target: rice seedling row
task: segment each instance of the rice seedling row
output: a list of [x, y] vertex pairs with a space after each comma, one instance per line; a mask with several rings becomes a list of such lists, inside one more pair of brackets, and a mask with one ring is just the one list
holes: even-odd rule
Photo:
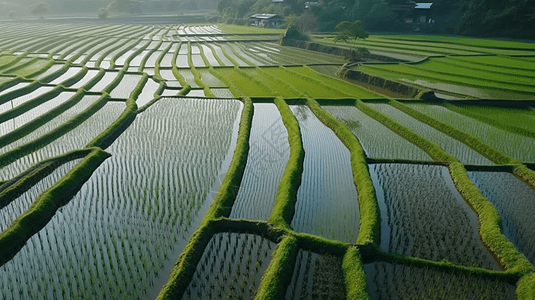
[[499, 270], [499, 266], [480, 240], [478, 229], [478, 218], [461, 196], [453, 184], [447, 168], [443, 166], [408, 164], [372, 164], [370, 168], [370, 173], [375, 189], [381, 213], [381, 242], [380, 246], [383, 251], [395, 253], [438, 261], [446, 260], [453, 263], [468, 266]]
[[334, 256], [329, 254], [320, 255], [313, 252], [300, 249], [298, 255], [294, 269], [291, 282], [287, 289], [285, 300], [297, 299], [346, 299], [346, 292], [341, 257]]
[[278, 186], [284, 172], [289, 156], [288, 133], [283, 123], [279, 112], [274, 104], [255, 103], [254, 106], [254, 113], [251, 126], [251, 130], [249, 142], [249, 152], [243, 178], [241, 183], [233, 206], [231, 211], [230, 218], [240, 219], [259, 220], [267, 221], [271, 213], [277, 193]]
[[[37, 196], [38, 196], [53, 185], [81, 160], [73, 160], [62, 165], [46, 177], [37, 183], [18, 197], [5, 206], [0, 207], [0, 233], [9, 227], [13, 221], [26, 212], [26, 210], [30, 207]], [[4, 290], [1, 286], [0, 290]], [[8, 297], [3, 297], [1, 298], [5, 299]]]
[[59, 85], [73, 77], [75, 77], [78, 73], [82, 71], [82, 67], [69, 67], [67, 71], [61, 75], [50, 82], [49, 83], [53, 85]]
[[408, 128], [421, 135], [440, 146], [443, 150], [457, 158], [461, 162], [465, 164], [486, 165], [492, 165], [493, 163], [483, 156], [459, 141], [413, 118], [401, 111], [387, 104], [377, 103], [366, 103], [370, 106], [387, 115]]
[[44, 94], [51, 91], [53, 87], [46, 86], [42, 86], [29, 93], [21, 95], [22, 96], [17, 97], [0, 104], [0, 116], [8, 111], [13, 109], [30, 101], [35, 98]]
[[227, 58], [222, 49], [220, 46], [214, 43], [210, 43], [205, 46], [212, 50], [212, 53], [214, 53], [214, 57], [217, 57], [223, 64], [221, 65], [228, 66], [234, 66], [234, 63], [230, 60]]
[[149, 79], [144, 86], [142, 91], [139, 95], [136, 100], [136, 103], [139, 108], [143, 107], [153, 100], [156, 96], [156, 94], [160, 88], [160, 84], [157, 82], [151, 79]]
[[271, 255], [276, 245], [260, 236], [251, 234], [223, 233], [218, 233], [213, 236], [205, 250], [191, 281], [182, 299], [254, 299], [255, 294], [260, 282], [260, 280], [270, 262]]
[[535, 225], [531, 213], [535, 205], [535, 191], [523, 182], [510, 173], [504, 172], [474, 171], [469, 171], [468, 174], [470, 178], [487, 199], [495, 206], [502, 220], [503, 231], [505, 235], [528, 259], [533, 264], [535, 261], [535, 239], [532, 234], [535, 229]]
[[[76, 94], [73, 92], [62, 92], [57, 96], [13, 118], [6, 120], [0, 124], [0, 136], [3, 136], [27, 124], [33, 120], [41, 116], [51, 110], [57, 107], [68, 100]], [[17, 100], [18, 98], [13, 100]]]
[[297, 201], [295, 207], [295, 214], [291, 224], [292, 228], [299, 232], [304, 232], [349, 243], [356, 241], [360, 221], [356, 189], [352, 174], [349, 151], [331, 130], [318, 120], [307, 106], [289, 106], [299, 122], [305, 154], [301, 184], [297, 193]]
[[406, 104], [410, 107], [426, 114], [436, 119], [462, 131], [472, 135], [502, 152], [523, 162], [535, 162], [535, 140], [530, 138], [509, 132], [503, 130], [470, 118], [441, 106], [436, 105], [414, 104]]
[[515, 299], [515, 286], [501, 280], [485, 278], [475, 274], [450, 271], [443, 271], [430, 268], [426, 268], [381, 262], [376, 262], [364, 265], [367, 277], [370, 299], [375, 300], [416, 299]]
[[90, 90], [92, 92], [102, 92], [106, 87], [110, 85], [118, 75], [119, 73], [115, 71], [107, 71], [104, 75]]
[[[113, 298], [119, 295], [135, 298], [142, 297], [152, 285], [157, 284], [154, 280], [170, 254], [172, 266], [177, 254], [192, 233], [192, 226], [199, 211], [205, 212], [218, 188], [218, 177], [225, 172], [225, 163], [232, 155], [232, 140], [237, 134], [236, 118], [241, 106], [238, 101], [207, 101], [196, 99], [161, 99], [136, 118], [135, 122], [124, 132], [108, 150], [114, 154], [93, 175], [80, 191], [42, 231], [31, 239], [25, 248], [32, 252], [39, 251], [45, 259], [31, 260], [17, 256], [10, 262], [11, 268], [1, 267], [0, 271], [9, 273], [14, 282], [21, 282], [27, 278], [35, 278], [35, 282], [42, 282], [44, 294], [55, 291], [67, 297], [102, 298]], [[54, 277], [61, 278], [61, 287]]]
[[100, 70], [88, 70], [86, 74], [78, 81], [74, 84], [69, 86], [69, 88], [78, 89], [84, 87], [93, 79], [99, 74]]
[[[121, 114], [124, 110], [125, 104], [123, 103], [111, 102], [107, 104], [81, 124], [72, 130], [45, 146], [27, 155], [20, 158], [4, 167], [0, 171], [0, 179], [5, 180], [10, 179], [24, 171], [33, 165], [43, 160], [66, 153], [73, 150], [85, 147], [90, 141], [96, 137], [115, 121]], [[5, 147], [2, 150], [11, 148], [31, 138], [31, 136], [27, 136], [22, 139]]]
[[117, 86], [111, 91], [110, 96], [113, 98], [118, 98], [127, 99], [135, 88], [141, 79], [143, 75], [126, 74], [121, 80]]
[[357, 137], [365, 152], [367, 157], [373, 158], [430, 161], [432, 160], [425, 152], [416, 146], [388, 129], [377, 121], [367, 115], [354, 106], [323, 106], [322, 108], [328, 112], [334, 117], [346, 125], [347, 128]]
[[218, 43], [214, 45], [220, 47], [221, 50], [223, 55], [227, 57], [230, 61], [232, 61], [234, 65], [239, 66], [249, 66], [249, 64], [235, 54], [231, 47], [228, 43]]

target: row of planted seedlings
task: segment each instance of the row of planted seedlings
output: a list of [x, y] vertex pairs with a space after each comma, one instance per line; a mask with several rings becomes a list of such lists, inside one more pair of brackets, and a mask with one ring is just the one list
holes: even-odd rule
[[[516, 245], [526, 256], [531, 257], [531, 251], [523, 247], [523, 243], [531, 243], [530, 238], [524, 234], [526, 240], [518, 243], [519, 238], [522, 234], [516, 232], [531, 228], [531, 223], [526, 218], [520, 226], [518, 218], [511, 218], [513, 213], [504, 212], [503, 204], [497, 206], [498, 212], [492, 205], [481, 193], [470, 179], [464, 167], [456, 158], [442, 150], [439, 146], [413, 131], [415, 127], [406, 127], [409, 123], [402, 118], [385, 109], [381, 103], [378, 107], [376, 101], [365, 104], [358, 100], [356, 106], [363, 112], [372, 117], [388, 128], [416, 145], [437, 161], [448, 167], [450, 173], [456, 188], [476, 213], [478, 213], [481, 238], [506, 271], [502, 273], [507, 282], [514, 284], [521, 278], [516, 291], [517, 297], [529, 299], [532, 283], [529, 282], [533, 268], [524, 255], [520, 254], [515, 247]], [[406, 108], [403, 104], [390, 100], [390, 104], [432, 127], [458, 139], [493, 162], [504, 164], [510, 163], [508, 168], [529, 184], [532, 180], [533, 172], [513, 159], [506, 156], [472, 136], [459, 132], [449, 126], [424, 115]], [[372, 160], [375, 164], [370, 169], [378, 194], [379, 202], [386, 201], [394, 201], [406, 193], [402, 190], [397, 190], [398, 181], [393, 185], [387, 183], [399, 172], [406, 174], [420, 174], [422, 170], [415, 173], [414, 169], [423, 168], [417, 166], [384, 164], [390, 160]], [[492, 289], [497, 284], [487, 282], [480, 292], [489, 293], [490, 297], [514, 297], [511, 286]], [[414, 248], [417, 243], [413, 241], [403, 244], [387, 238], [382, 238], [381, 242], [388, 242], [388, 246], [383, 244], [382, 249], [403, 254], [408, 249]], [[399, 215], [400, 206], [392, 202], [395, 208], [388, 209], [388, 204], [384, 209], [387, 214], [392, 214], [389, 219], [403, 222], [412, 221], [413, 217], [406, 219]], [[380, 272], [384, 277], [394, 271], [408, 275], [407, 271], [382, 265], [375, 268], [375, 273]], [[400, 232], [388, 232], [395, 229], [386, 223], [381, 225], [381, 236], [391, 236]], [[504, 226], [506, 237], [502, 234], [500, 217], [504, 218], [506, 224], [515, 223], [512, 227], [516, 230], [515, 234], [508, 233], [509, 226]], [[532, 190], [521, 182], [517, 180], [516, 184], [523, 187], [525, 198], [533, 197]], [[474, 170], [489, 169], [498, 171], [500, 167], [466, 166]], [[476, 184], [480, 187], [485, 186], [477, 183], [478, 174], [471, 172], [470, 177], [476, 180]], [[453, 286], [462, 287], [462, 285], [446, 284], [441, 289], [449, 289]], [[425, 278], [438, 278], [427, 270], [421, 274], [431, 275]], [[488, 189], [481, 189], [487, 195], [492, 196]], [[409, 295], [413, 292], [405, 289], [403, 295]], [[481, 274], [493, 275], [479, 268]], [[338, 115], [341, 121], [347, 124], [347, 120]], [[461, 276], [452, 270], [451, 270], [453, 276]], [[438, 246], [443, 246], [446, 241], [441, 241]], [[469, 286], [464, 286], [462, 290], [468, 290]], [[423, 206], [416, 204], [415, 209]], [[385, 294], [394, 293], [394, 289]], [[495, 198], [489, 197], [496, 204]], [[471, 226], [478, 227], [477, 222]], [[449, 177], [446, 172], [443, 177]], [[437, 176], [428, 176], [427, 179]], [[395, 285], [399, 288], [404, 285]], [[461, 135], [451, 134], [455, 132]], [[451, 239], [446, 243], [452, 243]], [[513, 242], [514, 246], [507, 239]]]
[[[115, 92], [123, 80], [124, 72], [114, 73], [109, 82], [104, 82], [103, 87], [94, 92], [86, 92], [85, 88], [91, 89], [88, 84], [95, 84], [97, 80], [92, 80], [87, 84], [78, 90], [58, 86], [48, 93], [23, 103], [16, 108], [7, 112], [6, 122], [21, 121], [12, 118], [21, 118], [28, 123], [20, 123], [18, 128], [9, 126], [11, 131], [2, 136], [2, 141], [6, 143], [1, 156], [3, 177], [8, 178], [16, 175], [33, 164], [43, 159], [76, 149], [88, 143], [103, 131], [123, 113], [125, 105], [123, 101], [111, 101], [110, 92], [122, 98], [121, 91]], [[135, 92], [137, 97], [147, 77], [139, 75], [140, 79]], [[2, 95], [9, 96], [18, 90]], [[76, 74], [79, 79], [84, 74]], [[48, 107], [48, 111], [39, 110]]]
[[[7, 272], [14, 276], [10, 281], [2, 281], [2, 299], [19, 299], [36, 298], [40, 293], [50, 298], [60, 298], [68, 295], [85, 297], [83, 291], [96, 284], [97, 272], [91, 270], [80, 273], [81, 268], [77, 266], [80, 255], [77, 247], [70, 249], [73, 245], [72, 237], [76, 234], [71, 228], [60, 237], [54, 237], [50, 230], [51, 227], [65, 228], [65, 224], [60, 225], [57, 212], [70, 203], [93, 174], [109, 155], [101, 149], [111, 144], [135, 118], [137, 107], [134, 101], [144, 85], [140, 84], [132, 93], [127, 101], [127, 107], [111, 126], [101, 132], [82, 150], [77, 150], [58, 157], [42, 161], [17, 177], [6, 182], [0, 187], [0, 199], [2, 199], [2, 214], [14, 206], [21, 210], [11, 223], [0, 235], [0, 242], [3, 246], [1, 255], [2, 272]], [[17, 266], [17, 262], [55, 266], [59, 263], [61, 272], [54, 271], [55, 276], [37, 279], [32, 272], [41, 270], [43, 266], [32, 269]], [[60, 252], [62, 259], [49, 254], [50, 248], [54, 254]], [[61, 240], [65, 241], [53, 247], [54, 243]], [[40, 256], [43, 260], [34, 260]], [[111, 262], [116, 265], [117, 259]], [[22, 206], [27, 207], [25, 212]]]
[[[288, 141], [290, 145], [289, 158], [275, 197], [273, 210], [267, 222], [230, 219], [237, 195], [236, 191], [249, 171], [246, 166], [250, 144], [246, 141], [251, 137], [250, 127], [253, 122], [253, 103], [245, 97], [246, 104], [245, 111], [249, 111], [248, 118], [242, 120], [236, 151], [228, 173], [212, 205], [197, 230], [180, 256], [169, 281], [160, 294], [159, 299], [180, 298], [187, 299], [208, 296], [213, 298], [278, 299], [286, 298], [293, 299], [293, 295], [309, 293], [315, 297], [342, 297], [357, 298], [365, 294], [365, 278], [356, 248], [351, 245], [293, 232], [290, 226], [294, 213], [298, 187], [301, 183], [304, 154], [299, 125], [297, 120], [282, 98], [275, 100], [285, 125], [288, 129]], [[297, 263], [299, 268], [305, 268], [310, 279], [305, 281], [298, 271], [294, 272], [294, 267]], [[314, 263], [307, 257], [314, 257]], [[286, 288], [291, 284], [291, 292]], [[262, 276], [262, 269], [266, 270]]]

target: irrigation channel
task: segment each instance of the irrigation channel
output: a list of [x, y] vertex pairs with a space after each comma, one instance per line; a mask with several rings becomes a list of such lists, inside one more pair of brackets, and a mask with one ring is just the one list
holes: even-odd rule
[[[73, 24], [67, 19], [0, 21], [0, 299], [471, 299], [534, 299], [535, 249], [533, 211], [535, 207], [535, 122], [533, 73], [535, 44], [419, 35], [372, 36], [354, 43], [370, 48], [369, 60], [354, 71], [366, 73], [361, 86], [338, 76], [345, 60], [330, 37], [316, 36], [310, 41], [284, 47], [278, 43], [282, 31], [225, 24], [211, 25], [164, 24], [178, 19], [134, 16]], [[427, 87], [435, 87], [443, 102], [418, 99], [429, 95]], [[386, 95], [403, 95], [412, 99], [392, 99]], [[127, 20], [148, 24], [118, 24]], [[472, 99], [481, 94], [494, 99]], [[180, 21], [195, 17], [181, 14]]]

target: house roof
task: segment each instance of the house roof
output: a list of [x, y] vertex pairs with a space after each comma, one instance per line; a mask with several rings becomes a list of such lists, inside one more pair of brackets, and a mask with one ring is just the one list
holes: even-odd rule
[[282, 18], [282, 17], [276, 14], [255, 14], [250, 17], [250, 18], [263, 19]]
[[416, 3], [415, 9], [430, 9], [433, 3]]
[[272, 0], [272, 3], [282, 3], [285, 1], [283, 0]]

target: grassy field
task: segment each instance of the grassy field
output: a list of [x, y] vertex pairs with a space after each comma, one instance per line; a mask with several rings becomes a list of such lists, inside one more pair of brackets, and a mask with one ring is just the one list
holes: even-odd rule
[[[532, 100], [535, 93], [535, 46], [530, 43], [421, 35], [377, 35], [354, 43], [368, 48], [377, 57], [352, 69], [370, 75], [365, 83], [338, 77], [346, 60], [341, 56], [277, 44], [282, 30], [219, 24], [142, 25], [98, 23], [0, 22], [0, 292], [0, 299], [395, 299], [463, 299], [534, 299], [535, 281], [531, 213], [535, 184], [534, 162], [535, 114]], [[402, 83], [414, 88], [415, 99], [392, 99], [380, 93], [385, 90], [396, 94]], [[416, 99], [430, 91], [458, 99], [429, 101]], [[419, 62], [382, 63], [380, 55], [392, 55], [391, 59], [418, 57]], [[334, 45], [332, 38], [326, 37], [314, 41]]]

